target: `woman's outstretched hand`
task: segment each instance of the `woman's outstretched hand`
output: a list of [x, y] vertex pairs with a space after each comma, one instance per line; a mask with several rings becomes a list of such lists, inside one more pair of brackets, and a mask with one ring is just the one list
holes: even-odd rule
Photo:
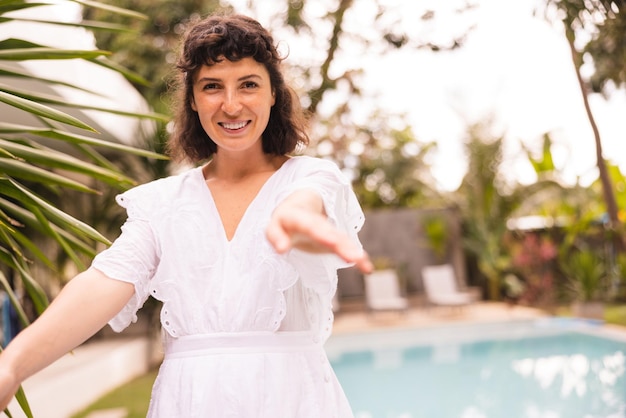
[[312, 253], [334, 253], [347, 262], [354, 263], [362, 272], [367, 273], [371, 271], [373, 267], [367, 252], [361, 248], [344, 232], [340, 230], [331, 223], [323, 213], [323, 205], [320, 197], [314, 192], [304, 190], [296, 192], [283, 201], [274, 211], [266, 231], [266, 235], [269, 241], [279, 253], [284, 253], [293, 248]]

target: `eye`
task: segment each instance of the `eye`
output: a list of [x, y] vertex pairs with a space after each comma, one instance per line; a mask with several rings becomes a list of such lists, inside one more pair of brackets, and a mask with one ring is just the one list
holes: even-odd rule
[[202, 86], [203, 91], [204, 90], [214, 90], [219, 88], [219, 85], [216, 83], [207, 83]]
[[242, 86], [245, 89], [252, 89], [258, 87], [258, 85], [256, 82], [252, 81], [245, 81]]

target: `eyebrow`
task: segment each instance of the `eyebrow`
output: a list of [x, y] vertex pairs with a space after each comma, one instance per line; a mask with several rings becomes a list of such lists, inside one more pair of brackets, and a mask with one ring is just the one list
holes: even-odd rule
[[[261, 79], [263, 78], [259, 75], [255, 74], [251, 74], [240, 77], [236, 80], [239, 82], [244, 81], [252, 79]], [[196, 83], [199, 82], [216, 82], [221, 81], [223, 80], [219, 78], [209, 77], [202, 77], [197, 80]]]

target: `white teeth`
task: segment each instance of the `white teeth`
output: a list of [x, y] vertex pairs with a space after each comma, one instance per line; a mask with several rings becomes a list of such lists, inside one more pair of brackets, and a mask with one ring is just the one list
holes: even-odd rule
[[231, 129], [234, 130], [244, 128], [242, 127], [246, 126], [247, 122], [240, 122], [236, 123], [222, 123], [222, 126], [227, 129]]

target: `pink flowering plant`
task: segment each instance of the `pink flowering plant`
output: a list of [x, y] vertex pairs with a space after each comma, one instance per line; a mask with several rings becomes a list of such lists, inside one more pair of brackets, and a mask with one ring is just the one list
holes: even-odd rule
[[531, 305], [546, 305], [553, 302], [555, 282], [554, 273], [555, 261], [557, 258], [558, 250], [556, 245], [550, 237], [536, 233], [524, 233], [520, 241], [513, 244], [512, 253], [512, 265], [516, 273], [521, 277], [524, 284], [523, 289], [518, 296], [517, 301], [522, 304]]

